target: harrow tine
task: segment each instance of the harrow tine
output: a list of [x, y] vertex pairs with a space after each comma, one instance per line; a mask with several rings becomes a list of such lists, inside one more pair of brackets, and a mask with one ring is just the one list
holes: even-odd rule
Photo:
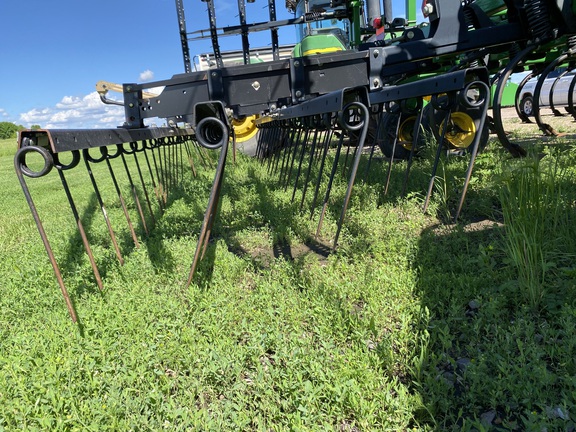
[[172, 144], [169, 139], [165, 146], [166, 151], [166, 155], [165, 164], [167, 172], [168, 178], [169, 191], [172, 192], [174, 188], [175, 180], [174, 170], [173, 155], [173, 148]]
[[448, 128], [448, 124], [451, 117], [452, 107], [449, 107], [446, 113], [445, 117], [443, 121], [446, 126], [444, 127], [440, 138], [438, 142], [437, 150], [435, 156], [432, 172], [428, 188], [427, 193], [423, 207], [423, 211], [426, 212], [427, 210], [432, 193], [435, 181], [436, 176], [436, 172], [438, 167], [441, 155], [444, 144], [445, 135]]
[[181, 185], [184, 178], [183, 166], [182, 147], [182, 141], [178, 139], [176, 150], [177, 156], [177, 160], [179, 172], [179, 180], [178, 184]]
[[342, 175], [344, 176], [348, 167], [348, 161], [350, 153], [352, 137], [351, 136], [348, 132], [344, 133], [348, 136], [348, 140], [346, 153], [345, 158], [342, 165]]
[[344, 138], [344, 133], [340, 133], [340, 135], [336, 152], [333, 162], [331, 171], [321, 210], [320, 215], [319, 221], [316, 232], [315, 237], [318, 238], [322, 227], [325, 214], [328, 204], [334, 179], [336, 174], [339, 161]]
[[255, 157], [261, 160], [264, 159], [265, 155], [265, 151], [264, 146], [265, 140], [264, 138], [267, 132], [267, 128], [265, 127], [259, 126], [260, 128], [260, 132], [258, 135], [256, 150]]
[[310, 152], [310, 159], [303, 188], [301, 200], [299, 210], [301, 211], [303, 207], [308, 187], [308, 184], [315, 155], [316, 145], [319, 133], [319, 129], [315, 129]]
[[288, 149], [286, 168], [280, 180], [284, 185], [284, 190], [286, 190], [288, 185], [297, 152], [299, 144], [303, 131], [303, 127], [297, 127], [297, 135], [293, 141]]
[[144, 140], [143, 143], [144, 150], [143, 152], [151, 179], [154, 192], [158, 201], [159, 206], [161, 213], [165, 210], [163, 201], [161, 198], [154, 175], [147, 152], [150, 149], [152, 153], [152, 148], [148, 146], [148, 142]]
[[174, 180], [174, 187], [176, 187], [179, 183], [179, 178], [178, 161], [177, 163], [178, 156], [177, 147], [176, 145], [173, 141], [171, 144], [171, 153], [172, 157], [171, 162], [171, 166], [173, 170]]
[[[478, 131], [483, 130], [486, 119], [488, 108], [490, 101], [490, 89], [485, 83], [478, 81], [479, 82], [469, 84], [461, 93], [462, 98], [469, 106], [473, 107], [482, 105], [482, 115], [479, 124]], [[472, 152], [467, 170], [462, 192], [457, 210], [455, 215], [454, 220], [457, 221], [461, 212], [467, 191], [480, 143], [481, 133], [479, 132], [476, 135], [472, 144]], [[472, 84], [480, 86], [480, 93], [482, 97], [479, 98], [479, 102], [472, 103], [466, 96], [468, 92], [467, 89], [471, 87]]]
[[274, 171], [277, 171], [281, 156], [285, 154], [284, 150], [286, 146], [287, 136], [288, 138], [288, 133], [282, 128], [277, 126], [276, 131], [277, 129], [278, 141], [278, 149], [276, 153], [276, 158], [274, 166]]
[[167, 202], [167, 196], [169, 192], [171, 180], [170, 179], [167, 162], [167, 143], [163, 140], [159, 148], [159, 159], [164, 181], [164, 201]]
[[[26, 146], [19, 149], [15, 156], [15, 171], [27, 202], [40, 235], [43, 244], [47, 254], [63, 296], [70, 316], [75, 324], [78, 320], [77, 315], [72, 301], [71, 300], [63, 280], [61, 273], [39, 215], [23, 175], [34, 177], [40, 177], [46, 175], [52, 168], [54, 163], [52, 155], [50, 151], [44, 148], [35, 146]], [[34, 172], [29, 169], [26, 164], [26, 153], [35, 152], [40, 154], [44, 160], [44, 166], [42, 170], [38, 172]]]
[[193, 260], [185, 287], [188, 288], [192, 282], [198, 263], [205, 255], [213, 225], [218, 208], [218, 206], [225, 167], [229, 143], [229, 136], [228, 127], [220, 120], [216, 118], [207, 118], [202, 120], [198, 125], [200, 128], [200, 123], [205, 121], [208, 125], [210, 122], [215, 129], [222, 135], [217, 143], [209, 143], [216, 147], [219, 143], [220, 147], [220, 154], [210, 195], [207, 208], [205, 213]]
[[235, 165], [236, 161], [237, 143], [236, 135], [234, 129], [232, 129], [232, 152], [233, 162]]
[[[372, 142], [372, 146], [369, 157], [368, 161], [363, 180], [364, 184], [367, 181], [369, 172], [374, 155], [377, 144], [379, 134], [381, 133], [382, 126], [382, 122], [379, 122], [376, 128], [374, 138]], [[380, 116], [377, 117], [380, 118]]]
[[98, 162], [89, 155], [88, 149], [83, 149], [83, 158], [86, 167], [96, 196], [108, 230], [116, 255], [121, 265], [123, 265], [124, 261], [118, 246], [117, 240], [109, 218], [103, 201], [93, 173], [90, 165], [89, 160], [93, 161], [95, 163], [99, 162], [105, 158], [104, 155]]
[[[164, 173], [162, 169], [162, 161], [161, 157], [160, 148], [161, 144], [158, 140], [154, 140], [152, 146], [151, 151], [154, 167], [158, 181], [158, 191], [160, 198], [165, 206], [167, 202], [167, 198], [165, 190], [165, 184]], [[157, 160], [155, 149], [158, 153], [158, 158]]]
[[346, 213], [359, 164], [367, 134], [369, 127], [369, 112], [367, 107], [363, 104], [359, 102], [352, 102], [341, 112], [344, 113], [353, 108], [359, 111], [359, 122], [356, 124], [346, 123], [346, 119], [343, 115], [342, 120], [344, 125], [349, 131], [356, 130], [361, 130], [359, 139], [356, 150], [356, 154], [351, 166], [350, 175], [347, 190], [344, 201], [333, 244], [333, 250], [335, 250], [337, 246], [339, 237]]
[[125, 158], [124, 153], [123, 145], [119, 145], [120, 156], [124, 166], [133, 196], [144, 230], [147, 236], [149, 233], [145, 218], [136, 188], [132, 179], [132, 177]]
[[202, 162], [203, 167], [208, 169], [213, 162], [213, 161], [210, 156], [209, 153], [207, 153], [203, 147], [201, 147], [195, 140], [194, 145], [194, 146]]
[[[302, 166], [306, 151], [306, 146], [307, 140], [303, 142], [301, 151], [299, 161], [296, 177], [294, 182], [294, 186], [291, 201], [292, 202], [294, 201], [297, 188], [299, 179], [300, 177]], [[317, 130], [315, 130], [314, 135], [313, 142], [315, 141], [317, 134]], [[307, 132], [311, 130], [312, 129], [308, 128]]]
[[423, 113], [422, 104], [422, 99], [419, 99], [420, 106], [414, 126], [412, 136], [412, 144], [407, 162], [407, 163], [401, 196], [405, 198], [409, 177], [410, 171], [413, 163], [415, 151], [418, 142]]
[[[298, 150], [298, 146], [301, 146], [302, 148], [300, 152], [301, 154], [299, 160], [301, 165], [305, 150], [305, 145], [307, 141], [310, 130], [303, 127], [304, 132], [304, 136], [302, 141], [298, 142], [294, 150], [293, 156], [286, 180], [285, 185], [285, 190], [287, 190], [288, 185], [290, 182], [290, 178], [291, 178], [296, 157]], [[294, 199], [295, 190], [292, 197], [292, 202]]]
[[310, 219], [312, 219], [318, 196], [321, 182], [325, 165], [327, 155], [333, 133], [332, 129], [328, 129], [325, 134], [321, 159], [318, 175], [316, 183], [312, 205], [310, 215]]
[[193, 160], [190, 148], [189, 147], [189, 141], [185, 141], [184, 146], [186, 151], [187, 157], [190, 166], [191, 172], [192, 170], [193, 177], [197, 177], [197, 174]]
[[[398, 141], [398, 134], [401, 121], [401, 114], [399, 114], [396, 125], [394, 135], [394, 140], [393, 140], [391, 156], [389, 159], [386, 177], [386, 181], [384, 189], [384, 195], [386, 196], [388, 192], [389, 185], [391, 177], [392, 166], [394, 161], [394, 155], [396, 150], [396, 146]], [[381, 124], [383, 122], [381, 116]]]
[[176, 188], [179, 184], [179, 180], [178, 159], [178, 155], [177, 146], [173, 141], [171, 144], [171, 154], [172, 158], [171, 161], [171, 165], [173, 172], [174, 181], [173, 188]]
[[287, 166], [287, 160], [289, 160], [290, 151], [293, 144], [294, 138], [296, 133], [296, 129], [294, 127], [290, 132], [286, 134], [287, 138], [287, 145], [283, 148], [282, 155], [282, 162], [279, 175], [279, 183], [285, 174], [285, 170]]
[[267, 156], [268, 156], [267, 161], [267, 171], [268, 173], [272, 172], [273, 168], [273, 161], [275, 160], [277, 153], [277, 147], [276, 142], [274, 138], [275, 128], [266, 128], [266, 140], [267, 146], [266, 144]]
[[79, 151], [77, 150], [72, 152], [73, 156], [73, 161], [67, 165], [60, 164], [56, 153], [54, 156], [54, 162], [56, 167], [64, 190], [74, 217], [80, 235], [86, 252], [87, 253], [98, 288], [102, 291], [103, 287], [102, 280], [93, 255], [85, 230], [82, 223], [64, 174], [64, 170], [70, 169], [74, 167], [78, 164], [80, 156]]
[[151, 203], [147, 189], [142, 172], [137, 156], [137, 152], [142, 150], [136, 149], [138, 143], [134, 143], [134, 149], [132, 152], [140, 181], [148, 208], [149, 210], [152, 221], [152, 225], [155, 225], [155, 218]]
[[[116, 191], [118, 197], [132, 237], [135, 247], [139, 249], [140, 245], [129, 215], [126, 204], [117, 181], [117, 179], [111, 164], [110, 161], [113, 157], [117, 157], [119, 154], [118, 152], [116, 155], [112, 156], [108, 154], [105, 155], [105, 160]], [[117, 151], [121, 151], [119, 147]]]

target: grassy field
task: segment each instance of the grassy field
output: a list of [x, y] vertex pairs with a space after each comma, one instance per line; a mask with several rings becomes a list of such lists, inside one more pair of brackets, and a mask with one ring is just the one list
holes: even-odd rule
[[28, 182], [80, 319], [79, 324], [72, 323], [13, 169], [14, 142], [0, 141], [0, 430], [75, 430], [354, 431], [453, 430], [574, 431], [576, 421], [576, 154], [570, 145], [535, 148], [532, 157], [514, 161], [494, 143], [479, 157], [461, 221], [457, 226], [447, 223], [450, 210], [455, 208], [467, 162], [456, 157], [442, 163], [430, 212], [422, 213], [423, 194], [430, 170], [429, 158], [415, 162], [406, 198], [400, 196], [404, 164], [395, 164], [389, 195], [383, 196], [384, 161], [376, 159], [365, 181], [357, 182], [337, 253], [329, 253], [346, 181], [338, 179], [322, 234], [314, 239], [319, 214], [299, 211], [299, 197], [292, 203], [290, 191], [278, 187], [278, 178], [257, 161], [242, 157], [227, 167], [221, 207], [208, 251], [191, 288], [184, 288], [214, 172], [200, 167], [197, 179], [188, 174], [172, 188], [169, 205], [163, 215], [156, 204], [146, 223], [154, 227], [146, 237], [132, 202], [129, 211], [141, 241], [135, 248], [105, 166], [93, 167], [126, 263], [118, 264], [84, 168], [66, 173], [104, 281], [104, 292], [97, 288], [56, 172]]

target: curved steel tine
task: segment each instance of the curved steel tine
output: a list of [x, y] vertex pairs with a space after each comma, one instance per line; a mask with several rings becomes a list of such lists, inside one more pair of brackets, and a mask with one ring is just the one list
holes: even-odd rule
[[485, 123], [490, 102], [490, 88], [483, 82], [479, 81], [477, 84], [483, 86], [484, 96], [484, 102], [482, 108], [482, 112], [479, 123], [478, 130], [472, 144], [472, 152], [466, 174], [462, 192], [454, 219], [454, 221], [457, 221], [461, 212], [467, 191], [474, 165], [478, 152], [483, 128]]
[[[540, 104], [539, 102], [541, 90], [545, 80], [550, 72], [555, 69], [557, 65], [561, 64], [576, 53], [576, 49], [570, 49], [555, 59], [545, 68], [540, 77], [535, 88], [533, 100], [534, 108], [534, 114], [535, 120], [540, 130], [547, 136], [558, 136], [559, 134], [551, 125], [544, 123], [544, 122], [540, 114]], [[549, 101], [553, 101], [551, 97]]]
[[120, 156], [124, 166], [133, 196], [144, 230], [147, 236], [149, 233], [144, 214], [141, 206], [136, 187], [135, 186], [129, 169], [123, 152], [121, 150]]
[[[381, 133], [382, 123], [383, 122], [378, 122], [373, 140], [369, 158], [366, 168], [363, 180], [364, 184], [367, 181], [369, 172], [374, 155], [377, 144], [379, 134]], [[380, 116], [377, 117], [380, 118]]]
[[24, 159], [27, 152], [32, 151], [37, 151], [41, 153], [45, 159], [46, 163], [50, 165], [46, 172], [50, 170], [53, 164], [51, 155], [48, 150], [38, 147], [22, 147], [16, 153], [14, 161], [16, 174], [38, 230], [43, 244], [46, 251], [62, 294], [64, 298], [70, 317], [75, 324], [78, 320], [75, 309], [65, 285], [58, 265], [53, 252], [39, 215], [23, 175], [22, 168], [25, 163]]
[[131, 234], [134, 243], [136, 248], [140, 248], [140, 245], [129, 215], [126, 204], [117, 181], [114, 171], [110, 162], [109, 158], [106, 158], [105, 160], [116, 191], [118, 197]]
[[331, 171], [328, 183], [323, 202], [320, 214], [319, 222], [317, 228], [315, 236], [317, 239], [319, 235], [322, 228], [324, 218], [327, 208], [335, 175], [336, 174], [339, 161], [344, 138], [344, 133], [340, 133], [340, 135], [337, 147], [335, 156], [333, 162]]
[[88, 160], [86, 156], [88, 150], [83, 150], [83, 158], [96, 196], [100, 206], [101, 211], [105, 221], [109, 235], [111, 239], [117, 258], [121, 265], [123, 265], [124, 261], [117, 243], [116, 237], [106, 210], [103, 200], [96, 182], [95, 178]]
[[[292, 202], [294, 201], [296, 192], [297, 191], [298, 183], [300, 177], [302, 166], [304, 159], [306, 151], [306, 146], [307, 142], [303, 142], [302, 149], [300, 155], [298, 167], [295, 180], [294, 182], [294, 186], [291, 201]], [[317, 132], [316, 130], [314, 136], [313, 140], [315, 141]]]
[[505, 85], [508, 79], [516, 67], [529, 53], [533, 51], [536, 45], [528, 45], [528, 46], [517, 54], [507, 65], [501, 73], [498, 83], [494, 92], [492, 110], [494, 125], [498, 138], [503, 147], [507, 149], [513, 157], [520, 157], [526, 155], [526, 150], [521, 147], [517, 144], [512, 143], [508, 138], [503, 126], [501, 109], [502, 109], [501, 103]]
[[329, 128], [326, 132], [324, 139], [323, 148], [319, 170], [317, 179], [315, 189], [314, 195], [311, 207], [310, 220], [313, 216], [319, 191], [325, 165], [325, 163], [333, 134], [333, 130]]
[[142, 172], [136, 153], [135, 151], [133, 154], [135, 163], [137, 170], [137, 171], [144, 194], [147, 205], [147, 206], [149, 210], [153, 226], [155, 223], [155, 218], [151, 203], [147, 189]]
[[57, 169], [58, 173], [66, 195], [71, 209], [74, 217], [86, 252], [88, 256], [98, 288], [102, 291], [103, 289], [103, 283], [92, 252], [86, 233], [72, 196], [67, 182], [62, 169]]
[[304, 132], [302, 128], [298, 127], [297, 132], [296, 140], [291, 143], [292, 149], [289, 149], [288, 157], [286, 165], [286, 169], [283, 178], [281, 179], [284, 186], [284, 190], [287, 190], [287, 188], [293, 167], [302, 134]]
[[316, 147], [319, 131], [318, 129], [315, 129], [311, 147], [310, 152], [310, 158], [306, 175], [304, 182], [301, 200], [299, 210], [301, 211], [303, 207], [308, 187], [308, 184], [312, 168]]
[[219, 159], [206, 211], [204, 215], [203, 221], [196, 248], [193, 260], [185, 287], [188, 288], [192, 282], [198, 263], [204, 256], [206, 251], [215, 217], [217, 212], [227, 155], [228, 149], [228, 137], [224, 137], [224, 143], [221, 148]]
[[367, 107], [363, 104], [359, 102], [352, 102], [347, 106], [356, 106], [361, 111], [360, 116], [361, 120], [363, 118], [360, 135], [356, 150], [356, 153], [351, 167], [349, 180], [340, 217], [337, 225], [337, 229], [333, 243], [333, 250], [335, 250], [338, 244], [338, 240], [345, 217], [355, 180], [356, 175], [361, 157], [369, 126], [369, 112]]
[[285, 174], [285, 170], [287, 166], [287, 160], [289, 160], [290, 151], [293, 144], [294, 136], [296, 133], [296, 128], [292, 128], [290, 132], [286, 134], [288, 138], [287, 139], [287, 144], [284, 148], [283, 151], [282, 162], [279, 175], [279, 182], [283, 178]]
[[[534, 77], [534, 73], [530, 72], [522, 79], [518, 86], [516, 90], [514, 99], [515, 103], [515, 109], [518, 116], [523, 123], [532, 123], [528, 116], [521, 111], [520, 106], [520, 102], [519, 97], [520, 99], [521, 92], [524, 86], [528, 81]], [[571, 96], [571, 93], [569, 93], [569, 101]], [[576, 80], [576, 74], [575, 77]]]
[[[148, 155], [148, 149], [145, 144], [144, 147], [144, 155], [147, 167], [150, 174], [150, 176], [154, 192], [158, 201], [159, 207], [161, 212], [163, 212], [165, 208], [164, 209], [163, 201], [161, 198], [160, 192], [154, 176], [154, 174]], [[153, 152], [153, 150], [150, 151]], [[145, 143], [144, 141], [143, 144]]]
[[427, 193], [423, 207], [423, 211], [426, 212], [427, 210], [432, 193], [435, 181], [437, 168], [440, 160], [442, 149], [444, 145], [444, 140], [446, 132], [448, 128], [447, 125], [450, 120], [452, 111], [452, 106], [447, 111], [444, 121], [445, 126], [443, 130], [440, 138], [438, 144], [433, 165], [432, 173], [430, 179], [428, 188]]
[[184, 144], [187, 156], [188, 161], [193, 175], [193, 177], [197, 177], [197, 173], [193, 160], [192, 154], [190, 148], [190, 144], [187, 140]]
[[[291, 164], [285, 184], [285, 191], [287, 188], [289, 183], [292, 176], [293, 169], [298, 149], [298, 146], [301, 146], [302, 148], [300, 152], [301, 153], [300, 158], [300, 164], [305, 150], [306, 141], [307, 143], [309, 133], [309, 129], [305, 128], [307, 129], [304, 129], [304, 136], [302, 141], [298, 142], [296, 147], [295, 147], [293, 156]], [[294, 192], [292, 197], [292, 201], [293, 201], [295, 192]]]
[[405, 197], [407, 188], [409, 176], [410, 171], [413, 163], [415, 151], [418, 142], [420, 131], [420, 127], [422, 120], [423, 113], [423, 109], [421, 108], [418, 113], [417, 118], [415, 122], [412, 136], [413, 136], [412, 144], [409, 155], [406, 168], [404, 181], [401, 196]]
[[390, 181], [393, 162], [394, 162], [394, 156], [398, 139], [398, 134], [402, 116], [400, 111], [395, 129], [394, 139], [392, 147], [391, 157], [389, 159], [386, 177], [386, 181], [384, 189], [384, 195], [387, 196]]

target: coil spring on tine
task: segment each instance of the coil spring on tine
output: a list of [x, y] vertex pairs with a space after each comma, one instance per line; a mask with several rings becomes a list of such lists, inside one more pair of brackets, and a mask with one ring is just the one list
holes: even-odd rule
[[[37, 146], [23, 146], [16, 152], [15, 161], [16, 170], [31, 178], [38, 178], [48, 174], [54, 166], [54, 162], [53, 155], [49, 149]], [[31, 170], [26, 163], [26, 155], [33, 152], [40, 154], [44, 161], [44, 166], [39, 170]]]
[[546, 3], [544, 0], [525, 0], [525, 6], [528, 22], [533, 36], [535, 40], [545, 40], [552, 36], [552, 29]]
[[[116, 152], [112, 154], [107, 151], [109, 150], [106, 150], [107, 154], [106, 158], [109, 160], [114, 159], [118, 157], [122, 154], [123, 150], [122, 149], [122, 145], [116, 145]], [[100, 151], [102, 151], [100, 152], [104, 151], [102, 150], [103, 146]]]
[[54, 165], [58, 170], [62, 171], [69, 170], [74, 168], [79, 164], [80, 160], [80, 152], [79, 150], [75, 150], [71, 152], [72, 156], [72, 159], [70, 163], [66, 164], [64, 164], [60, 162], [60, 158], [58, 153], [54, 153], [52, 157], [53, 157]]
[[474, 22], [475, 22], [473, 10], [471, 8], [467, 7], [467, 3], [463, 8], [463, 12], [466, 25], [467, 29], [471, 29], [475, 28]]
[[108, 157], [108, 151], [107, 147], [104, 146], [99, 148], [100, 152], [100, 157], [96, 158], [91, 155], [90, 153], [90, 149], [84, 149], [83, 151], [83, 155], [85, 159], [92, 163], [98, 163], [103, 161], [107, 159]]
[[576, 50], [576, 35], [572, 35], [568, 37], [567, 42], [567, 48], [570, 50]]
[[138, 145], [138, 141], [134, 141], [132, 142], [129, 143], [130, 148], [134, 151], [131, 153], [137, 153], [142, 152], [145, 150], [145, 146], [144, 142], [140, 148]]

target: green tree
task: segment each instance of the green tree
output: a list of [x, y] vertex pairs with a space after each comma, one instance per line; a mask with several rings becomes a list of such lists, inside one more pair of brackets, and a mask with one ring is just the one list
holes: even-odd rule
[[24, 127], [10, 122], [0, 122], [0, 139], [5, 139], [16, 138], [17, 132], [20, 130], [24, 129]]

